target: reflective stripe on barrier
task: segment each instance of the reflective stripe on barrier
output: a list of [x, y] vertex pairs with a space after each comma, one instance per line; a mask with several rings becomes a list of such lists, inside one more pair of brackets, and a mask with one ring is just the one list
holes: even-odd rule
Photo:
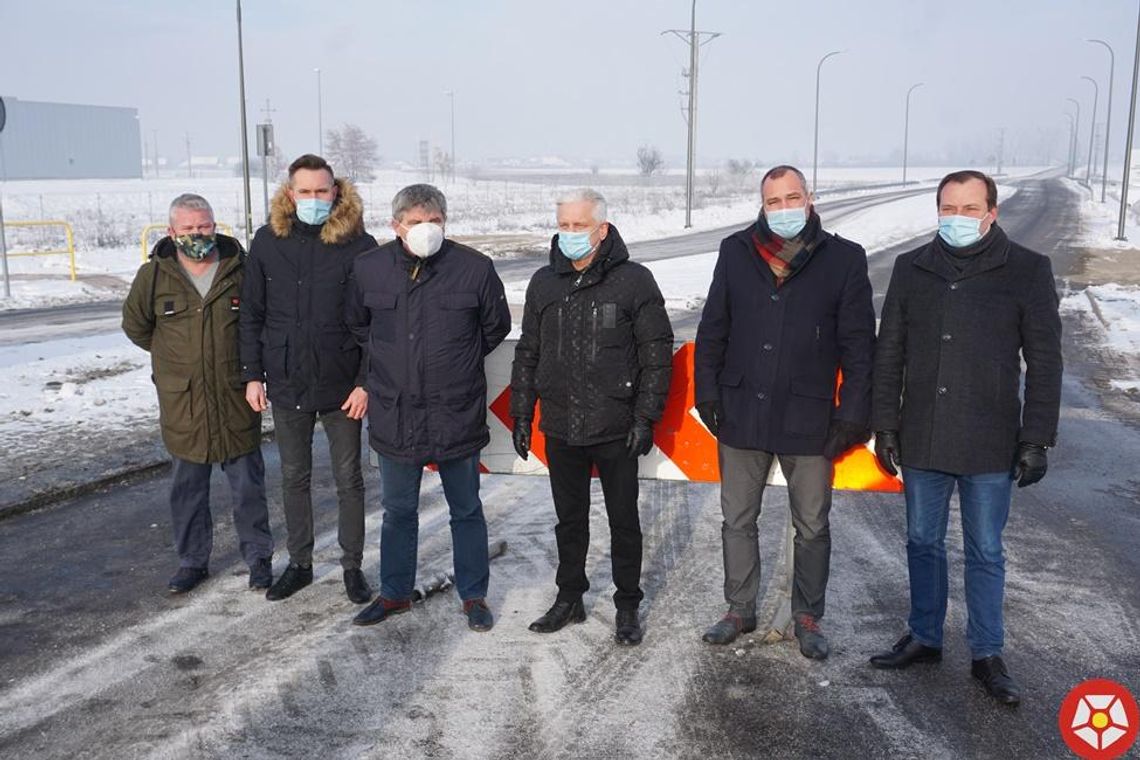
[[[649, 479], [719, 482], [716, 440], [700, 420], [695, 409], [695, 392], [693, 372], [694, 342], [678, 344], [674, 351], [672, 380], [664, 413], [654, 432], [654, 447], [650, 453], [640, 459], [639, 477]], [[544, 436], [539, 429], [541, 401], [536, 410], [530, 458], [524, 462], [514, 453], [511, 435], [513, 421], [509, 414], [511, 366], [517, 341], [508, 339], [487, 357], [485, 365], [488, 387], [488, 424], [491, 440], [480, 456], [486, 472], [535, 475], [547, 473]], [[902, 492], [902, 482], [882, 470], [869, 444], [853, 448], [835, 461], [834, 487], [838, 489], [889, 492]], [[785, 481], [778, 466], [772, 466], [768, 483], [783, 485]]]

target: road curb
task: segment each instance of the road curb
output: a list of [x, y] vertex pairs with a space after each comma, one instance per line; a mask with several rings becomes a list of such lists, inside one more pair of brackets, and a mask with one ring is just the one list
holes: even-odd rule
[[[154, 474], [169, 467], [171, 463], [169, 455], [165, 453], [160, 457], [151, 457], [105, 473], [91, 480], [73, 483], [57, 488], [46, 489], [21, 500], [5, 504], [0, 504], [0, 521], [86, 495], [110, 486], [123, 485]], [[270, 429], [262, 433], [261, 445], [275, 440], [274, 431]]]

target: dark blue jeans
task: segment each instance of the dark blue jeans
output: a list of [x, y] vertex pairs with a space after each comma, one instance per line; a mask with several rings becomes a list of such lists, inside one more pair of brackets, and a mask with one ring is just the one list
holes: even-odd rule
[[[174, 541], [182, 567], [206, 568], [213, 548], [213, 524], [209, 500], [212, 463], [192, 463], [173, 456], [172, 486], [170, 496]], [[250, 565], [260, 559], [271, 559], [273, 551], [264, 482], [264, 463], [259, 447], [248, 454], [220, 463], [221, 467], [229, 481], [232, 493], [234, 526], [237, 533], [242, 557]]]
[[[381, 555], [380, 559], [381, 595], [387, 599], [401, 601], [410, 599], [414, 590], [418, 552], [418, 509], [423, 467], [402, 463], [380, 456], [383, 514], [381, 532]], [[488, 536], [479, 493], [480, 479], [478, 454], [467, 458], [439, 463], [438, 468], [445, 497], [449, 507], [456, 590], [463, 601], [486, 597], [489, 579]]]
[[968, 617], [967, 638], [974, 660], [1001, 654], [1004, 642], [1003, 607], [1005, 573], [1002, 533], [1008, 518], [1012, 493], [1012, 480], [1008, 471], [975, 475], [957, 475], [936, 471], [904, 467], [902, 471], [907, 505], [908, 538], [907, 549], [911, 597], [909, 625], [912, 636], [922, 644], [941, 648], [948, 593], [948, 573], [945, 543], [951, 494], [958, 485], [965, 555], [965, 589]]

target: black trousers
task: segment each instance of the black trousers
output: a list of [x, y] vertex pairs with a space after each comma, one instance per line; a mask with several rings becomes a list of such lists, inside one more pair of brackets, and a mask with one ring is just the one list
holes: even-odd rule
[[558, 521], [555, 530], [559, 559], [556, 579], [559, 600], [572, 601], [579, 599], [589, 588], [585, 567], [589, 542], [589, 527], [591, 472], [595, 466], [600, 477], [611, 534], [611, 560], [613, 579], [616, 589], [613, 599], [617, 609], [636, 609], [643, 597], [640, 582], [642, 554], [642, 538], [638, 510], [638, 461], [627, 456], [624, 440], [589, 446], [572, 446], [561, 440], [547, 436], [546, 445], [552, 494]]
[[338, 539], [342, 551], [341, 564], [344, 569], [360, 569], [363, 557], [365, 516], [363, 479], [361, 463], [361, 421], [348, 418], [345, 412], [339, 409], [318, 413], [300, 411], [272, 405], [272, 411], [281, 463], [284, 511], [288, 535], [287, 545], [291, 561], [301, 565], [311, 565], [314, 545], [313, 511], [311, 490], [313, 433], [318, 416], [329, 445], [332, 469], [338, 500]]

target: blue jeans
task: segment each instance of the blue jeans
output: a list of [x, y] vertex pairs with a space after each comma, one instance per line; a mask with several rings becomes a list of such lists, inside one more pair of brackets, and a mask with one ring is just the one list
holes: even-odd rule
[[[381, 594], [384, 598], [397, 601], [410, 600], [414, 589], [418, 550], [418, 516], [419, 496], [423, 466], [400, 463], [380, 455], [383, 517], [381, 531], [381, 555], [380, 560]], [[439, 463], [438, 467], [446, 500], [449, 505], [456, 589], [462, 601], [486, 597], [489, 578], [489, 565], [487, 529], [479, 496], [479, 456], [475, 455], [468, 458]]]
[[[175, 545], [182, 567], [206, 568], [213, 548], [213, 522], [209, 503], [212, 463], [195, 463], [173, 457], [170, 501]], [[273, 552], [264, 482], [264, 462], [259, 448], [247, 454], [219, 463], [231, 486], [233, 507], [233, 521], [243, 559], [251, 566], [260, 559], [271, 559]]]
[[945, 542], [951, 496], [956, 483], [959, 491], [965, 555], [965, 589], [968, 617], [967, 638], [974, 660], [1001, 654], [1004, 641], [1003, 615], [1004, 579], [1005, 575], [1002, 532], [1009, 516], [1013, 482], [1008, 471], [973, 475], [955, 475], [938, 471], [902, 467], [907, 510], [908, 535], [907, 550], [911, 597], [910, 630], [913, 638], [927, 646], [941, 648], [948, 593], [948, 575]]

